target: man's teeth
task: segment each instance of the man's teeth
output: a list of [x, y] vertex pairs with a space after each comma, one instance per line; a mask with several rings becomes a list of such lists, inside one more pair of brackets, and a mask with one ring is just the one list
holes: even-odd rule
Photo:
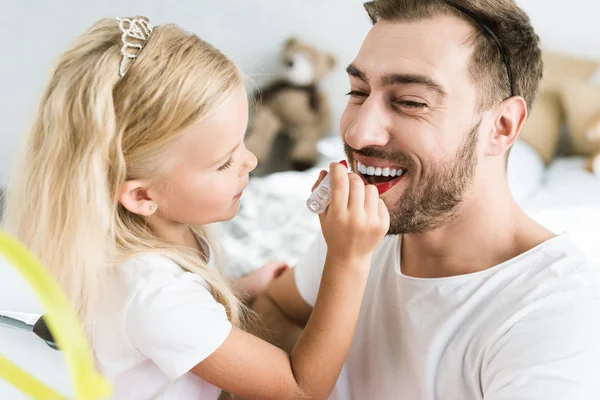
[[364, 175], [377, 176], [392, 177], [401, 176], [405, 171], [401, 169], [392, 169], [387, 167], [383, 168], [370, 166], [366, 166], [357, 161], [357, 168], [360, 173]]

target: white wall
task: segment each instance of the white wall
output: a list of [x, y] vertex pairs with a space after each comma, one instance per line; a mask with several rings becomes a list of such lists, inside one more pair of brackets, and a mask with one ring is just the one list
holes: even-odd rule
[[[344, 68], [353, 58], [371, 25], [361, 5], [364, 0], [181, 0], [177, 1], [157, 0], [105, 0], [101, 2], [86, 0], [0, 0], [0, 36], [2, 40], [2, 51], [0, 61], [0, 186], [6, 182], [9, 168], [33, 113], [52, 63], [69, 42], [98, 18], [125, 15], [148, 15], [155, 24], [174, 22], [206, 39], [240, 64], [244, 70], [258, 84], [268, 79], [275, 71], [275, 63], [280, 44], [289, 35], [297, 35], [321, 48], [334, 52], [338, 56], [339, 65], [335, 73], [322, 84], [329, 95], [334, 109], [335, 127], [344, 106], [347, 83]], [[597, 21], [600, 10], [600, 2], [592, 0], [570, 0], [567, 6], [563, 0], [518, 0], [529, 13], [545, 45], [558, 50], [600, 58], [600, 25]]]

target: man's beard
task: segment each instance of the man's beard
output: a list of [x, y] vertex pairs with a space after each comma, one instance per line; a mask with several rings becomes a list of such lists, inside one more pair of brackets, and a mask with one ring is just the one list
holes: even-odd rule
[[414, 161], [407, 155], [401, 152], [389, 152], [383, 149], [367, 148], [356, 151], [345, 145], [346, 152], [350, 160], [353, 152], [369, 157], [375, 157], [391, 161], [405, 168], [404, 174], [411, 179], [410, 184], [395, 204], [388, 204], [390, 215], [390, 227], [388, 234], [392, 235], [425, 232], [440, 227], [452, 220], [474, 178], [477, 161], [476, 151], [478, 139], [478, 132], [481, 122], [480, 120], [467, 134], [454, 159], [437, 165], [430, 163], [428, 172], [417, 185], [415, 181], [415, 175]]

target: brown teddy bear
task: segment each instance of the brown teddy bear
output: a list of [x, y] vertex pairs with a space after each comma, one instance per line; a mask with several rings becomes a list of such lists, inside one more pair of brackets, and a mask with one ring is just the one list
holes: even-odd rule
[[546, 164], [550, 163], [557, 154], [562, 130], [566, 130], [569, 145], [568, 154], [576, 156], [590, 157], [586, 167], [600, 177], [600, 160], [597, 156], [600, 152], [600, 85], [591, 81], [599, 71], [600, 63], [595, 60], [558, 54], [548, 51], [543, 51], [544, 76], [540, 84], [538, 96], [520, 136], [521, 140], [529, 144], [536, 149]]
[[[293, 37], [284, 42], [281, 58], [282, 66], [282, 77], [264, 88], [254, 95], [254, 112], [247, 136], [246, 145], [257, 157], [260, 164], [267, 163], [271, 156], [281, 159], [289, 158], [292, 168], [300, 171], [313, 167], [318, 159], [317, 141], [327, 135], [330, 129], [331, 111], [325, 94], [318, 87], [318, 83], [337, 65], [334, 56], [315, 48]], [[289, 154], [282, 154], [276, 150], [272, 151], [275, 140], [280, 133], [286, 133], [291, 141]]]

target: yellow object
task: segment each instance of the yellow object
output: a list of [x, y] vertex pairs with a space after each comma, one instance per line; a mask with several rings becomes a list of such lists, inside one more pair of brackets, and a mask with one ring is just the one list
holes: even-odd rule
[[[0, 254], [19, 271], [38, 296], [46, 312], [44, 319], [58, 347], [64, 354], [74, 386], [74, 392], [77, 400], [95, 400], [108, 397], [112, 390], [110, 386], [94, 368], [92, 353], [82, 327], [74, 311], [65, 295], [48, 271], [43, 266], [39, 260], [33, 255], [19, 242], [4, 232], [0, 231]], [[0, 377], [32, 398], [43, 400], [65, 399], [64, 397], [5, 358], [0, 355]]]
[[1, 355], [0, 356], [0, 376], [15, 387], [31, 397], [35, 399], [54, 400], [63, 400], [64, 397], [32, 376], [10, 361]]

